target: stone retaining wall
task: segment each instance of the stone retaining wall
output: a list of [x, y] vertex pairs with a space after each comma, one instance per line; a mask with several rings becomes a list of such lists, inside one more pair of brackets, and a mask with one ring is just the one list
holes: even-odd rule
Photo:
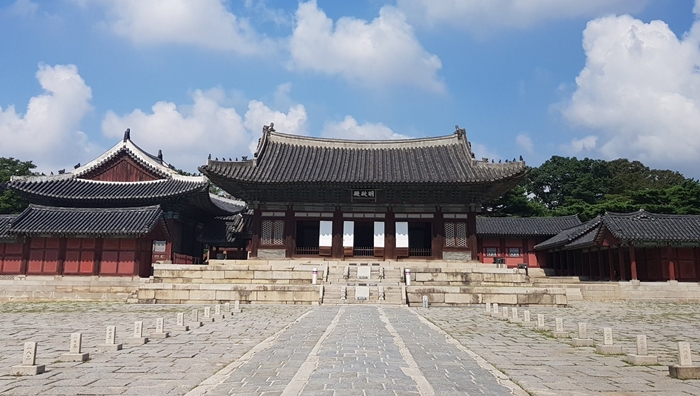
[[436, 287], [422, 286], [407, 286], [408, 305], [422, 305], [422, 297], [426, 294], [431, 305], [440, 306], [462, 306], [474, 304], [495, 303], [506, 305], [532, 305], [567, 306], [567, 299], [565, 290], [561, 288], [508, 287], [468, 287], [446, 286]]
[[142, 283], [149, 280], [136, 277], [82, 276], [47, 276], [38, 275], [34, 276], [19, 275], [15, 276], [0, 276], [0, 301], [14, 301], [18, 300], [31, 301], [61, 300], [82, 301], [122, 301], [135, 302], [137, 291]]
[[302, 304], [311, 305], [318, 304], [320, 296], [319, 290], [321, 286], [263, 285], [200, 284], [151, 283], [141, 285], [138, 291], [138, 303], [188, 304], [214, 304], [237, 301], [249, 304]]

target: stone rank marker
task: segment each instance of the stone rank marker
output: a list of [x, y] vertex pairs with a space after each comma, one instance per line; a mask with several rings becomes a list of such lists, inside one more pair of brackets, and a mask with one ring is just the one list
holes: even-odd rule
[[184, 313], [178, 313], [177, 316], [177, 320], [175, 328], [175, 330], [180, 331], [189, 331], [189, 326], [185, 325], [184, 322]]
[[526, 327], [531, 327], [535, 326], [535, 322], [531, 321], [531, 314], [529, 310], [524, 310], [523, 313], [523, 321], [519, 323], [521, 324], [519, 325]]
[[491, 310], [491, 304], [488, 302], [486, 302], [485, 305], [485, 312], [486, 314], [490, 314]]
[[537, 314], [537, 328], [540, 329], [546, 329], [546, 326], [543, 314]]
[[600, 354], [607, 355], [618, 355], [622, 354], [622, 350], [621, 346], [613, 345], [612, 328], [603, 328], [604, 340], [604, 344], [596, 344], [596, 352]]
[[127, 339], [128, 344], [138, 345], [142, 345], [148, 343], [149, 339], [143, 336], [143, 321], [135, 321], [134, 324], [134, 328], [133, 337]]
[[587, 333], [586, 323], [578, 323], [578, 337], [572, 338], [571, 342], [572, 346], [577, 347], [592, 347], [595, 345], [594, 340], [588, 338]]
[[628, 354], [624, 360], [629, 363], [633, 365], [658, 365], [658, 360], [657, 356], [648, 355], [647, 339], [645, 335], [637, 335], [636, 346], [636, 354]]
[[570, 337], [569, 333], [565, 331], [563, 324], [563, 319], [561, 318], [555, 318], [555, 331], [551, 334], [556, 338], [568, 338]]
[[216, 320], [221, 320], [225, 319], [225, 314], [222, 313], [221, 306], [220, 304], [216, 304], [214, 307], [214, 314], [212, 317]]
[[509, 316], [509, 312], [508, 307], [503, 307], [502, 310], [501, 319], [507, 320]]
[[70, 337], [69, 353], [65, 353], [61, 355], [60, 360], [67, 362], [84, 362], [89, 360], [89, 353], [82, 353], [82, 333], [72, 333]]
[[41, 374], [45, 372], [45, 365], [36, 365], [36, 360], [37, 342], [26, 342], [24, 345], [22, 361], [21, 365], [12, 366], [10, 370], [10, 375], [19, 376], [28, 376]]
[[229, 312], [234, 313], [241, 313], [242, 311], [242, 309], [240, 307], [240, 302], [239, 300], [235, 300], [234, 304], [234, 308]]
[[148, 337], [156, 339], [161, 339], [168, 338], [169, 336], [169, 332], [164, 332], [164, 318], [157, 318], [156, 321], [156, 329], [154, 333], [150, 333]]
[[215, 320], [211, 315], [211, 308], [209, 307], [204, 307], [204, 316], [203, 321], [206, 322], [214, 322]]
[[427, 295], [423, 295], [422, 298], [422, 307], [425, 308], [429, 308], [429, 299]]
[[498, 303], [493, 303], [492, 306], [493, 310], [491, 314], [492, 317], [498, 317], [500, 313], [499, 314], [499, 310]]
[[203, 322], [199, 320], [199, 315], [198, 308], [197, 310], [196, 308], [192, 310], [191, 318], [191, 322], [189, 322], [189, 324], [192, 328], [199, 327], [203, 326]]
[[518, 311], [517, 307], [513, 307], [512, 309], [511, 307], [511, 317], [509, 318], [509, 322], [516, 323], [520, 323], [522, 320], [519, 318]]
[[118, 351], [122, 349], [122, 344], [116, 344], [116, 326], [108, 326], [106, 329], [106, 335], [105, 344], [99, 345], [98, 348], [102, 351]]
[[679, 364], [675, 365], [669, 365], [669, 375], [674, 378], [685, 380], [690, 379], [700, 379], [700, 366], [694, 365], [693, 366], [690, 346], [689, 342], [678, 342], [678, 350]]

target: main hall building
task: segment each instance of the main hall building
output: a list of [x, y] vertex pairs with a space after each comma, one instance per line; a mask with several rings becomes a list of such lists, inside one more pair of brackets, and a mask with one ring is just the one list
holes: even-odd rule
[[327, 257], [338, 259], [354, 257], [373, 257], [380, 260], [393, 260], [407, 258], [462, 260], [476, 259], [478, 250], [476, 216], [483, 202], [497, 197], [508, 191], [525, 175], [527, 168], [523, 160], [498, 163], [475, 159], [464, 130], [459, 128], [451, 135], [431, 138], [385, 141], [355, 141], [296, 136], [276, 132], [272, 125], [265, 128], [253, 158], [234, 161], [210, 160], [199, 170], [214, 183], [232, 195], [245, 201], [253, 211], [250, 256], [257, 258]]

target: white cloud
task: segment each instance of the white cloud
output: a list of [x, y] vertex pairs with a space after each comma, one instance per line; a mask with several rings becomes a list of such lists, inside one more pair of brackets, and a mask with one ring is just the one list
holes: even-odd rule
[[486, 145], [479, 143], [471, 142], [471, 149], [476, 159], [480, 160], [483, 158], [488, 158], [491, 162], [493, 160], [497, 162], [500, 158], [500, 155], [495, 152], [491, 151]]
[[542, 22], [582, 17], [592, 17], [615, 12], [632, 12], [642, 9], [648, 0], [585, 0], [581, 1], [549, 0], [398, 0], [398, 8], [404, 12], [412, 23], [435, 28], [443, 28], [447, 26], [459, 29], [469, 30], [478, 34], [501, 27], [510, 28], [526, 28]]
[[92, 109], [90, 102], [92, 96], [91, 89], [79, 75], [77, 67], [73, 65], [60, 65], [50, 66], [41, 64], [35, 76], [45, 92], [30, 99], [25, 114], [18, 114], [13, 105], [5, 109], [0, 108], [0, 156], [13, 157], [32, 161], [39, 166], [39, 170], [46, 172], [62, 167], [77, 157], [82, 157], [85, 152], [91, 153], [96, 149], [87, 140], [86, 135], [78, 130], [83, 117]]
[[239, 18], [227, 9], [224, 0], [101, 0], [109, 9], [108, 27], [117, 34], [126, 37], [135, 43], [148, 45], [161, 44], [183, 44], [196, 46], [208, 49], [231, 51], [242, 54], [255, 54], [275, 51], [275, 42], [260, 37], [245, 19]]
[[359, 140], [393, 140], [410, 138], [409, 136], [397, 133], [390, 128], [381, 123], [366, 123], [359, 125], [353, 117], [348, 115], [345, 119], [339, 122], [326, 122], [322, 131], [321, 136], [333, 138]]
[[153, 154], [162, 148], [165, 161], [185, 170], [193, 171], [200, 165], [204, 164], [209, 153], [215, 158], [224, 155], [232, 157], [246, 153], [247, 145], [250, 139], [250, 134], [244, 127], [242, 119], [235, 109], [221, 104], [226, 97], [220, 88], [207, 91], [198, 90], [193, 93], [193, 105], [179, 106], [171, 102], [160, 101], [153, 105], [149, 114], [137, 109], [129, 114], [120, 116], [109, 110], [102, 122], [103, 133], [108, 137], [120, 138], [126, 128], [130, 128], [132, 139], [140, 146]]
[[625, 157], [639, 159], [651, 165], [664, 166], [700, 163], [700, 140], [697, 135], [700, 128], [700, 22], [696, 22], [690, 32], [680, 40], [663, 21], [642, 22], [627, 16], [601, 18], [589, 22], [584, 32], [583, 46], [587, 57], [586, 65], [576, 79], [576, 90], [562, 111], [566, 119], [573, 124], [600, 131], [600, 139], [594, 147], [606, 158]]
[[585, 151], [591, 152], [596, 149], [598, 137], [593, 135], [590, 135], [579, 139], [575, 138], [567, 145], [562, 145], [560, 148], [564, 151], [570, 154], [575, 155], [579, 154]]
[[21, 16], [27, 16], [36, 14], [39, 7], [38, 4], [34, 3], [29, 0], [16, 0], [14, 4], [10, 8], [10, 12], [16, 15]]
[[290, 68], [341, 76], [351, 81], [356, 82], [372, 87], [393, 84], [408, 84], [435, 91], [444, 91], [444, 84], [436, 78], [436, 73], [442, 67], [438, 57], [427, 52], [418, 41], [411, 26], [407, 23], [403, 14], [395, 8], [390, 6], [382, 7], [379, 16], [370, 22], [350, 17], [343, 17], [334, 23], [317, 5], [316, 0], [299, 4], [296, 14], [296, 26], [290, 41], [291, 61]]
[[175, 166], [190, 171], [195, 171], [198, 166], [204, 164], [209, 153], [215, 158], [232, 158], [249, 155], [254, 151], [263, 126], [275, 122], [275, 128], [281, 132], [300, 134], [306, 134], [306, 111], [302, 105], [291, 106], [288, 113], [270, 110], [262, 101], [250, 100], [245, 116], [241, 117], [235, 108], [224, 106], [227, 98], [223, 90], [217, 88], [206, 91], [198, 90], [193, 93], [193, 105], [181, 105], [163, 101], [156, 103], [148, 113], [137, 109], [128, 114], [120, 116], [111, 111], [106, 114], [102, 123], [103, 133], [107, 136], [116, 138], [121, 137], [125, 128], [131, 128], [132, 138], [139, 146], [152, 153], [163, 150], [164, 159]]
[[250, 151], [255, 153], [257, 146], [258, 140], [261, 135], [262, 127], [268, 125], [272, 122], [276, 131], [283, 133], [299, 135], [307, 135], [307, 114], [304, 106], [300, 104], [292, 105], [286, 114], [282, 112], [273, 110], [260, 101], [253, 100], [249, 102], [248, 109], [245, 115], [245, 125], [248, 130], [252, 131], [253, 140], [249, 144]]
[[518, 134], [516, 137], [516, 142], [520, 148], [524, 150], [528, 153], [532, 153], [534, 150], [532, 139], [528, 136], [524, 134]]

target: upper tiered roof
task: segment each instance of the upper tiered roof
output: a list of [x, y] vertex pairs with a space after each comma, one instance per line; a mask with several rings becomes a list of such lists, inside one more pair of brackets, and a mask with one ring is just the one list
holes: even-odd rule
[[130, 131], [127, 129], [122, 140], [99, 157], [82, 166], [78, 165], [72, 172], [46, 176], [29, 176], [13, 177], [7, 186], [22, 194], [34, 203], [52, 206], [79, 207], [117, 207], [144, 206], [175, 202], [186, 203], [206, 212], [219, 216], [237, 213], [244, 208], [244, 202], [212, 196], [209, 192], [210, 181], [204, 176], [183, 176], [171, 165], [163, 161], [161, 152], [156, 156], [149, 154], [133, 143], [130, 138]]
[[463, 129], [459, 129], [452, 135], [429, 138], [381, 141], [360, 141], [298, 136], [276, 132], [272, 127], [265, 127], [254, 158], [240, 161], [219, 161], [210, 159], [199, 170], [219, 185], [219, 180], [235, 180], [240, 182], [268, 184], [283, 183], [349, 183], [394, 184], [421, 183], [461, 184], [491, 182], [520, 176], [526, 172], [527, 167], [523, 161], [493, 163], [475, 160]]

